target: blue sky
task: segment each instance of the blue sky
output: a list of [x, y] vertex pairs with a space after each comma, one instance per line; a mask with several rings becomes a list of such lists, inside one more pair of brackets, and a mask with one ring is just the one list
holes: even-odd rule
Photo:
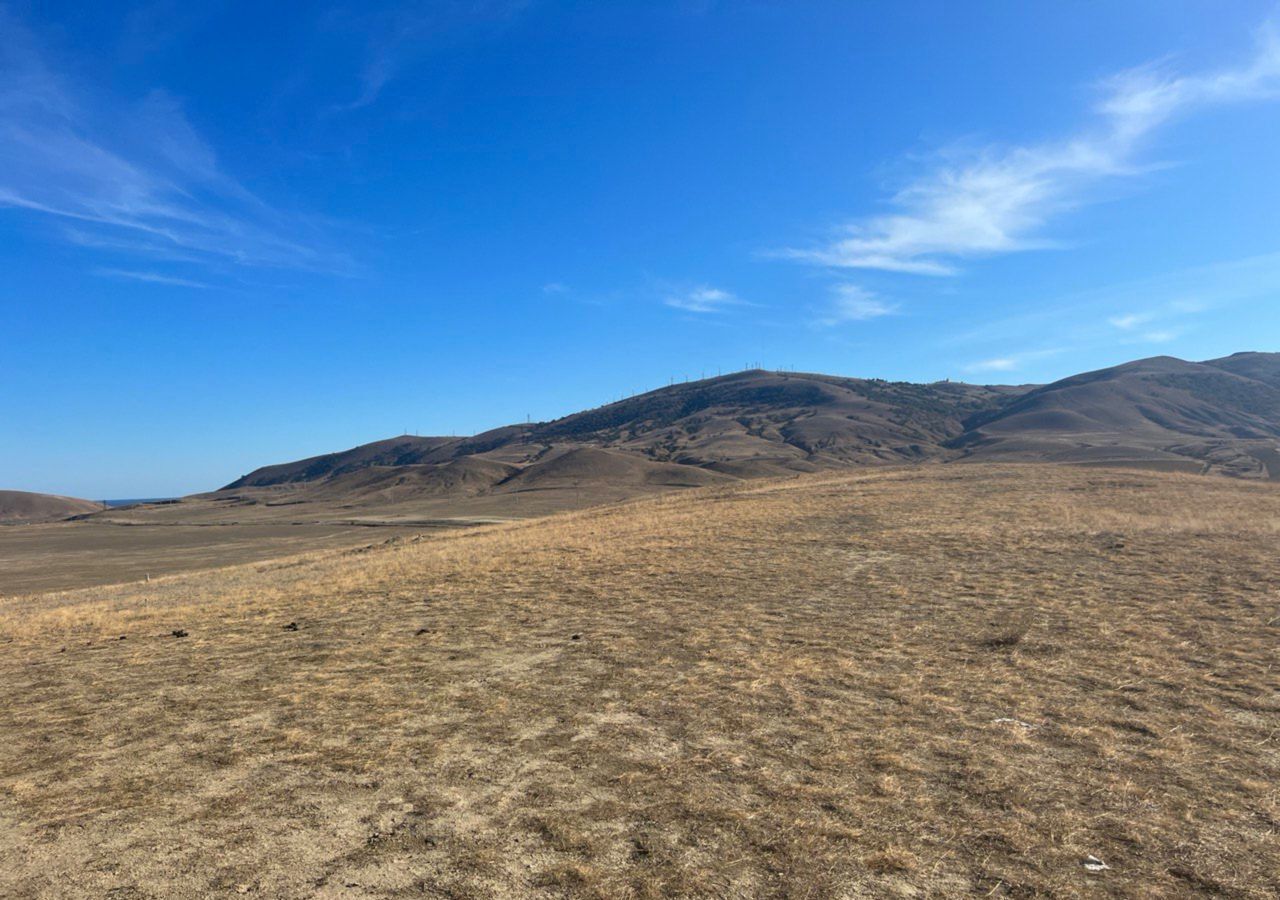
[[1151, 354], [1203, 359], [1245, 349], [1280, 350], [1280, 9], [1270, 2], [999, 3], [440, 2], [419, 4], [7, 3], [0, 7], [0, 312], [6, 325], [0, 404], [0, 486], [95, 497], [168, 495], [216, 487], [255, 467], [402, 433], [467, 434], [508, 422], [553, 417], [682, 378], [759, 365], [894, 379], [1034, 383]]

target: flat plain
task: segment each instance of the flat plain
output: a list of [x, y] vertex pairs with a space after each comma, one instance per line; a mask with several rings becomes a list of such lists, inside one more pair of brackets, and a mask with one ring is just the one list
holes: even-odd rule
[[245, 522], [228, 525], [111, 525], [92, 520], [0, 527], [0, 595], [142, 581], [163, 575], [268, 559], [308, 550], [355, 547], [385, 540], [394, 535], [421, 533], [422, 526], [374, 528], [349, 524]]
[[[264, 560], [321, 549], [353, 549], [416, 535], [539, 516], [572, 509], [618, 502], [636, 494], [636, 487], [616, 487], [598, 480], [581, 486], [570, 485], [496, 495], [420, 497], [390, 503], [380, 497], [350, 503], [347, 498], [295, 501], [291, 491], [271, 491], [266, 499], [199, 495], [174, 502], [110, 509], [76, 520], [23, 524], [0, 524], [0, 596], [142, 581], [158, 576]], [[650, 490], [680, 490], [670, 486]]]
[[844, 471], [710, 487], [540, 518], [411, 536], [108, 587], [5, 597], [0, 612], [0, 895], [8, 897], [498, 897], [1275, 896], [1280, 893], [1280, 484], [1170, 473], [1026, 465], [972, 465]]

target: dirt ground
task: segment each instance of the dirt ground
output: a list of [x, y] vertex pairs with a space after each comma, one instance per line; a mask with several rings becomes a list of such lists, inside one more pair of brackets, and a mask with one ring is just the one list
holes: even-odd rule
[[0, 599], [0, 895], [7, 897], [926, 897], [957, 896], [1276, 897], [1280, 892], [1280, 485], [1138, 471], [979, 465], [882, 470], [712, 488], [535, 520], [407, 537], [368, 549], [327, 551], [127, 585]]

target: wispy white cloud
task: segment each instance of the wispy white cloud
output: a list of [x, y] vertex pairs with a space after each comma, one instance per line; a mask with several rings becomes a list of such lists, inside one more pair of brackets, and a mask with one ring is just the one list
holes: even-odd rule
[[1139, 155], [1147, 139], [1164, 124], [1208, 106], [1280, 98], [1280, 38], [1271, 27], [1262, 29], [1254, 56], [1238, 66], [1201, 74], [1174, 75], [1165, 66], [1151, 65], [1119, 73], [1103, 82], [1094, 127], [1052, 142], [985, 150], [957, 161], [948, 161], [902, 189], [890, 199], [895, 212], [865, 218], [848, 225], [836, 239], [815, 248], [785, 250], [784, 256], [832, 267], [862, 268], [929, 275], [955, 274], [960, 260], [1052, 246], [1040, 233], [1052, 217], [1087, 200], [1089, 190], [1104, 180], [1140, 173]]
[[833, 297], [821, 313], [813, 318], [813, 324], [823, 327], [832, 327], [852, 322], [864, 321], [894, 314], [897, 310], [897, 306], [887, 302], [859, 286], [848, 283], [835, 285], [832, 290]]
[[348, 112], [372, 105], [380, 96], [384, 87], [390, 81], [398, 66], [399, 60], [396, 50], [399, 49], [395, 42], [390, 42], [386, 45], [375, 48], [359, 76], [359, 90], [357, 95], [352, 101], [334, 105], [333, 112]]
[[689, 312], [700, 313], [717, 313], [734, 306], [745, 305], [745, 302], [730, 292], [709, 286], [701, 286], [693, 288], [668, 292], [663, 301], [667, 306]]
[[1167, 343], [1180, 337], [1188, 331], [1189, 325], [1196, 315], [1209, 307], [1202, 299], [1178, 298], [1155, 306], [1141, 312], [1133, 312], [1112, 316], [1107, 319], [1108, 324], [1121, 333], [1121, 343], [1128, 344], [1155, 343]]
[[565, 293], [569, 290], [566, 285], [560, 282], [550, 282], [543, 285], [541, 289], [544, 294], [552, 295]]
[[190, 279], [148, 271], [138, 271], [104, 268], [94, 269], [94, 274], [105, 277], [123, 279], [162, 285], [201, 289], [208, 289], [210, 285]]
[[358, 76], [358, 88], [353, 99], [333, 106], [329, 112], [349, 112], [373, 105], [381, 98], [384, 89], [436, 43], [478, 27], [506, 24], [529, 4], [529, 0], [428, 0], [428, 2], [402, 4], [391, 10], [363, 16], [338, 13], [329, 16], [333, 27], [345, 34], [362, 33], [367, 39], [365, 58]]
[[1110, 317], [1108, 321], [1113, 327], [1123, 330], [1131, 330], [1156, 318], [1156, 314], [1148, 312], [1149, 313], [1129, 313]]
[[[1055, 334], [1089, 346], [1114, 344], [1116, 324], [1110, 320], [1135, 315], [1144, 317], [1144, 323], [1154, 322], [1160, 316], [1175, 321], [1190, 319], [1197, 314], [1234, 309], [1268, 308], [1280, 294], [1280, 252], [1276, 252], [1188, 267], [1062, 295], [1035, 296], [1035, 304], [973, 325], [970, 329], [950, 331], [940, 342], [940, 346], [1008, 345], [1033, 341], [1046, 334]], [[1134, 298], [1145, 298], [1146, 307], [1134, 310]]]
[[979, 361], [966, 365], [965, 370], [969, 372], [989, 372], [1010, 371], [1016, 369], [1020, 363], [1016, 357], [998, 357]]
[[1166, 343], [1176, 339], [1184, 333], [1184, 329], [1171, 327], [1146, 327], [1172, 317], [1185, 317], [1186, 314], [1171, 309], [1158, 312], [1150, 312], [1138, 314], [1129, 314], [1112, 317], [1108, 320], [1109, 324], [1122, 333], [1121, 343], [1128, 344], [1153, 343]]
[[143, 256], [184, 256], [196, 262], [334, 270], [346, 264], [342, 255], [324, 253], [312, 244], [319, 230], [313, 221], [273, 209], [221, 169], [214, 151], [194, 130], [177, 100], [157, 90], [135, 103], [117, 103], [111, 97], [94, 96], [92, 102], [47, 65], [34, 36], [0, 7], [0, 205], [40, 214], [65, 223], [68, 240]]
[[1058, 347], [1048, 348], [1018, 352], [976, 361], [963, 367], [964, 371], [971, 373], [994, 372], [1012, 372], [1022, 369], [1026, 364], [1063, 353], [1066, 348]]

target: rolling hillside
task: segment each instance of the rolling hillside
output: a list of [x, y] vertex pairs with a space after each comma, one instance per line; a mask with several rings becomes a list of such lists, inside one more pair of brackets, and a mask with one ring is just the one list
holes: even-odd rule
[[587, 449], [611, 451], [572, 455], [574, 478], [581, 485], [601, 480], [651, 484], [707, 484], [720, 476], [747, 477], [860, 465], [872, 465], [947, 458], [944, 442], [964, 434], [964, 421], [976, 414], [993, 411], [1018, 390], [947, 383], [924, 385], [754, 370], [665, 388], [549, 422], [504, 427], [469, 438], [399, 436], [337, 453], [259, 469], [226, 486], [229, 491], [320, 483], [358, 485], [353, 473], [421, 466], [450, 467], [463, 458], [513, 466], [519, 470], [493, 482], [493, 489], [521, 489], [559, 479], [567, 463], [560, 456]]
[[671, 386], [548, 422], [507, 426], [467, 438], [401, 436], [318, 457], [261, 468], [231, 483], [222, 491], [289, 490], [291, 500], [409, 500], [415, 497], [460, 497], [606, 485], [618, 489], [656, 489], [853, 466], [981, 460], [1126, 465], [1280, 479], [1280, 354], [1243, 353], [1199, 364], [1162, 356], [1078, 375], [1044, 386], [982, 386], [948, 382], [921, 384], [756, 370]]
[[1280, 354], [1247, 353], [1197, 364], [1162, 356], [1071, 377], [1024, 393], [998, 410], [971, 420], [968, 432], [951, 444], [977, 459], [1128, 464], [1213, 471], [1241, 476], [1280, 478], [1276, 449], [1280, 435]]
[[102, 509], [102, 504], [94, 501], [53, 495], [20, 491], [0, 490], [0, 523], [25, 523], [60, 520], [71, 516], [95, 512]]

